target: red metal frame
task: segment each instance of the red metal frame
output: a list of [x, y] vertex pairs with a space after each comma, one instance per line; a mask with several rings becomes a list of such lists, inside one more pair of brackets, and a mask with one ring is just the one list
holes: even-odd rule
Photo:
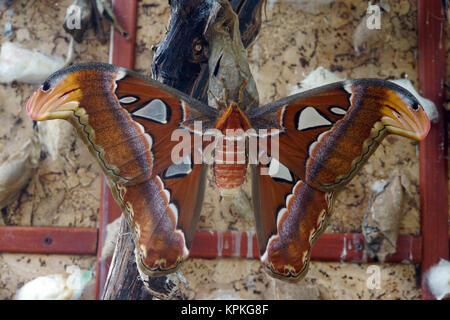
[[[420, 145], [420, 180], [421, 202], [421, 222], [423, 241], [423, 258], [421, 270], [422, 275], [433, 265], [439, 262], [440, 258], [448, 259], [449, 255], [448, 232], [448, 188], [447, 159], [446, 154], [447, 146], [446, 113], [444, 107], [445, 98], [446, 62], [445, 30], [447, 22], [443, 16], [442, 5], [440, 1], [418, 0], [418, 38], [419, 60], [419, 81], [423, 96], [433, 101], [438, 109], [439, 115], [439, 121], [433, 124], [427, 138]], [[433, 298], [427, 287], [425, 282], [422, 282], [422, 299], [429, 299]]]
[[[387, 262], [398, 263], [404, 262], [421, 263], [422, 275], [441, 258], [448, 259], [450, 252], [448, 237], [448, 191], [446, 150], [447, 150], [445, 111], [443, 105], [445, 98], [445, 90], [442, 84], [445, 82], [445, 25], [439, 1], [418, 0], [419, 78], [422, 94], [436, 103], [440, 116], [439, 122], [433, 124], [427, 139], [420, 144], [421, 236], [400, 236], [397, 245], [397, 252], [389, 258]], [[99, 228], [35, 227], [0, 226], [0, 252], [43, 253], [76, 254], [97, 255], [97, 275], [96, 298], [100, 297], [107, 276], [110, 260], [100, 261], [100, 254], [104, 241], [107, 225], [121, 215], [121, 211], [112, 196], [104, 180], [102, 183]], [[259, 258], [255, 232], [223, 231], [197, 231], [191, 250], [191, 257], [202, 258], [230, 257]], [[315, 245], [311, 255], [312, 260], [356, 262], [372, 261], [365, 256], [363, 235], [356, 233], [350, 234], [323, 234]], [[120, 22], [130, 34], [130, 40], [123, 39], [115, 30], [112, 41], [112, 64], [134, 69], [134, 48], [136, 33], [136, 16], [137, 0], [114, 0], [114, 10]], [[433, 299], [425, 283], [422, 283], [422, 299]]]
[[[113, 0], [114, 12], [119, 22], [128, 33], [131, 39], [124, 39], [117, 30], [114, 30], [111, 38], [112, 48], [110, 55], [111, 63], [115, 65], [134, 70], [135, 49], [137, 0]], [[98, 300], [102, 295], [103, 289], [106, 281], [107, 275], [111, 261], [111, 257], [101, 261], [100, 257], [106, 234], [106, 228], [107, 224], [112, 222], [122, 214], [120, 208], [115, 201], [107, 184], [104, 177], [102, 177], [101, 202], [100, 208], [99, 223], [100, 229], [97, 255], [96, 278], [97, 282], [95, 296]]]
[[[197, 231], [190, 252], [190, 257], [197, 258], [235, 257], [257, 259], [260, 257], [257, 244], [257, 240], [255, 232], [241, 231], [203, 231]], [[363, 262], [369, 262], [374, 261], [368, 257], [364, 247], [364, 236], [359, 233], [334, 233], [330, 234], [324, 234], [319, 238], [312, 251], [311, 255], [311, 259], [317, 261]], [[419, 264], [422, 260], [422, 238], [418, 236], [400, 235], [398, 239], [396, 252], [387, 259], [386, 262], [395, 263], [401, 263], [405, 261]]]
[[47, 253], [62, 254], [87, 255], [95, 255], [97, 252], [97, 242], [98, 228], [92, 228], [55, 227], [33, 226], [2, 226], [0, 229], [0, 252], [27, 253], [34, 253], [43, 254]]

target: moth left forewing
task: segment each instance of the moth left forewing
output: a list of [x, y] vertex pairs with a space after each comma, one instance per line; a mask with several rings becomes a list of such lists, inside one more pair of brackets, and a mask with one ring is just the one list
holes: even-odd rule
[[[70, 67], [53, 74], [33, 95], [27, 105], [27, 111], [34, 120], [45, 120], [59, 118], [69, 120], [76, 128], [79, 134], [106, 174], [108, 183], [115, 197], [128, 221], [134, 237], [140, 269], [146, 274], [153, 275], [174, 271], [188, 255], [203, 197], [205, 170], [202, 165], [191, 162], [187, 165], [174, 161], [171, 150], [180, 142], [172, 139], [172, 133], [182, 129], [191, 142], [194, 134], [183, 129], [181, 123], [192, 118], [192, 114], [199, 114], [206, 119], [214, 119], [217, 111], [178, 91], [128, 70], [111, 65], [96, 63], [90, 63]], [[187, 148], [183, 157], [192, 157], [191, 148]], [[185, 192], [194, 189], [195, 193]]]
[[[203, 200], [206, 167], [201, 164], [194, 164], [194, 154], [199, 151], [193, 149], [195, 140], [202, 133], [202, 129], [198, 132], [189, 130], [183, 124], [190, 121], [214, 121], [214, 112], [187, 96], [175, 90], [136, 76], [132, 74], [127, 74], [117, 82], [116, 94], [120, 103], [131, 115], [133, 120], [142, 126], [147, 135], [151, 138], [153, 155], [152, 176], [151, 180], [147, 181], [124, 192], [123, 202], [127, 204], [125, 208], [130, 215], [130, 225], [134, 226], [138, 263], [141, 272], [153, 276], [173, 272], [188, 255], [195, 231]], [[185, 149], [182, 160], [174, 164], [172, 152], [176, 146], [182, 142], [176, 138], [180, 134], [174, 134], [176, 130], [182, 131], [182, 137], [188, 140], [189, 148]], [[137, 198], [138, 190], [142, 191], [141, 196]]]
[[130, 184], [144, 181], [172, 164], [170, 149], [179, 142], [171, 139], [172, 133], [181, 128], [180, 124], [189, 118], [189, 114], [194, 112], [201, 113], [206, 118], [214, 118], [217, 111], [180, 92], [129, 70], [101, 63], [89, 63], [69, 67], [58, 72], [50, 77], [44, 84], [30, 99], [28, 105], [30, 116], [36, 120], [63, 118], [72, 122], [92, 153], [97, 159], [109, 178], [122, 184]]
[[[214, 123], [216, 116], [216, 110], [202, 104], [196, 100], [172, 88], [163, 85], [159, 83], [150, 83], [154, 87], [149, 88], [149, 83], [147, 79], [142, 79], [136, 76], [128, 75], [118, 82], [116, 90], [119, 100], [128, 98], [132, 99], [135, 97], [128, 92], [132, 92], [139, 95], [139, 99], [123, 106], [133, 115], [134, 120], [142, 125], [147, 133], [152, 137], [153, 145], [154, 159], [153, 172], [159, 173], [173, 163], [172, 152], [177, 144], [187, 141], [180, 141], [180, 137], [184, 137], [189, 140], [191, 148], [183, 150], [187, 153], [194, 149], [194, 140], [199, 139], [204, 130]], [[196, 121], [198, 124], [198, 130], [194, 130], [194, 125]], [[183, 130], [187, 132], [177, 133], [175, 132]]]

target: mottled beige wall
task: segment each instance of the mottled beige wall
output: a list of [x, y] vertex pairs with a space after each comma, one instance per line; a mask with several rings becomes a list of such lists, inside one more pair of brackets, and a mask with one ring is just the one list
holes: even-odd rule
[[[0, 224], [13, 225], [42, 225], [84, 227], [97, 227], [100, 195], [100, 170], [80, 139], [75, 136], [74, 131], [69, 131], [64, 155], [54, 160], [44, 153], [37, 171], [19, 199], [1, 212]], [[68, 49], [69, 38], [61, 25], [71, 0], [61, 1], [45, 0], [37, 1], [16, 0], [12, 7], [14, 11], [11, 17], [6, 11], [0, 12], [0, 42], [11, 41], [29, 49], [36, 49], [46, 54], [65, 57]], [[36, 255], [10, 254], [0, 253], [0, 299], [8, 299], [13, 297], [16, 291], [25, 282], [42, 275], [64, 272], [66, 266], [75, 264], [84, 269], [93, 268], [96, 257], [88, 256]], [[27, 100], [37, 86], [14, 82], [8, 85], [0, 84], [0, 162], [4, 161], [13, 151], [17, 149], [34, 134], [31, 121], [25, 110]], [[108, 61], [109, 46], [100, 44], [95, 38], [94, 32], [89, 32], [84, 44], [75, 44], [74, 62], [101, 61]], [[6, 40], [3, 27], [8, 20], [13, 25], [13, 35]], [[86, 297], [94, 297], [92, 286]]]
[[[307, 12], [295, 1], [285, 2], [269, 1], [263, 16], [263, 24], [258, 39], [248, 50], [250, 64], [263, 104], [285, 96], [311, 71], [320, 66], [327, 68], [346, 78], [375, 77], [384, 79], [408, 77], [417, 87], [417, 49], [415, 1], [391, 1], [390, 11], [382, 15], [382, 29], [367, 37], [366, 49], [357, 55], [354, 49], [353, 35], [365, 12], [365, 1], [338, 1]], [[191, 259], [180, 268], [188, 283], [187, 295], [192, 298], [223, 298], [282, 299], [286, 298], [337, 299], [415, 299], [421, 297], [415, 266], [409, 264], [399, 265], [381, 264], [381, 290], [369, 290], [366, 285], [366, 264], [312, 262], [310, 270], [305, 279], [293, 285], [267, 277], [257, 260], [229, 259], [212, 260]], [[70, 153], [56, 161], [46, 158], [41, 161], [38, 172], [21, 197], [3, 212], [4, 224], [23, 225], [96, 226], [99, 203], [100, 181], [99, 170], [78, 138], [72, 137]], [[326, 232], [360, 232], [362, 219], [370, 193], [370, 186], [375, 180], [388, 178], [395, 168], [402, 173], [407, 190], [401, 229], [402, 234], [416, 234], [420, 233], [417, 143], [403, 138], [388, 137], [367, 164], [337, 199], [334, 214]], [[23, 0], [17, 2], [12, 18], [0, 12], [0, 28], [8, 19], [13, 22], [14, 34], [12, 40], [30, 48], [36, 48], [48, 54], [65, 55], [69, 39], [58, 22], [63, 20], [65, 9], [71, 1], [46, 1], [30, 2]], [[86, 269], [94, 266], [94, 257], [0, 254], [0, 298], [10, 298], [23, 283], [39, 275], [63, 272], [66, 265], [75, 264]], [[31, 123], [23, 107], [34, 88], [29, 85], [15, 83], [11, 85], [0, 85], [0, 161], [32, 134]], [[139, 1], [136, 70], [149, 75], [153, 52], [149, 49], [161, 40], [165, 32], [170, 12], [166, 0]], [[250, 198], [248, 180], [239, 202], [230, 206], [221, 204], [217, 190], [209, 180], [199, 228], [254, 230], [252, 213], [247, 204]], [[93, 61], [107, 61], [109, 45], [100, 45], [91, 31], [83, 44], [76, 46], [76, 62]], [[89, 287], [86, 297], [93, 297], [93, 288]], [[6, 41], [2, 32], [0, 41]]]

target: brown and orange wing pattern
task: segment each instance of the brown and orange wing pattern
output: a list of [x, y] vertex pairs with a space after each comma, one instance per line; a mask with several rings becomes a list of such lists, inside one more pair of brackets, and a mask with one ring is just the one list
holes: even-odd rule
[[412, 95], [404, 89], [390, 82], [373, 79], [360, 79], [332, 84], [286, 98], [249, 112], [247, 116], [255, 128], [278, 128], [281, 134], [269, 136], [268, 139], [278, 139], [278, 154], [273, 150], [268, 151], [272, 157], [267, 167], [260, 165], [253, 168], [254, 176], [253, 194], [259, 246], [264, 266], [275, 275], [295, 279], [301, 278], [307, 268], [312, 245], [323, 229], [331, 211], [333, 195], [348, 182], [372, 153], [386, 134], [393, 133], [420, 140], [426, 136], [430, 126], [429, 121], [423, 109]]
[[390, 82], [376, 79], [358, 79], [329, 85], [291, 96], [249, 112], [248, 117], [256, 129], [265, 126], [282, 128], [279, 137], [279, 160], [309, 185], [322, 191], [335, 190], [349, 181], [360, 166], [375, 149], [381, 139], [388, 133], [394, 133], [419, 140], [425, 136], [429, 129], [429, 121], [423, 109], [409, 92], [401, 87]]
[[[62, 70], [49, 77], [30, 99], [26, 109], [33, 120], [66, 119], [72, 123], [92, 154], [97, 159], [105, 174], [115, 197], [127, 218], [134, 236], [140, 267], [147, 274], [153, 275], [174, 270], [187, 255], [199, 213], [203, 195], [204, 169], [199, 165], [194, 165], [188, 155], [180, 163], [172, 163], [171, 151], [180, 141], [171, 139], [173, 131], [182, 128], [184, 122], [189, 123], [198, 120], [208, 123], [214, 122], [217, 111], [174, 89], [125, 69], [111, 65], [98, 63], [91, 63], [73, 66]], [[194, 141], [194, 132], [188, 130], [187, 135]], [[185, 190], [196, 190], [195, 194], [189, 194]]]
[[[199, 216], [203, 197], [206, 166], [191, 164], [179, 164], [168, 167], [162, 174], [141, 183], [132, 186], [110, 183], [110, 187], [115, 198], [128, 220], [133, 234], [136, 247], [136, 259], [140, 271], [151, 276], [156, 276], [176, 270], [182, 261], [188, 257]], [[190, 188], [196, 191], [195, 195], [189, 192]]]
[[[260, 175], [260, 167], [252, 167], [253, 179], [253, 194], [257, 233], [262, 262], [267, 271], [276, 277], [295, 280], [301, 278], [307, 271], [312, 246], [323, 231], [328, 217], [332, 207], [333, 193], [316, 190], [305, 183], [286, 167], [275, 159], [271, 159], [269, 175]], [[277, 169], [273, 172], [274, 162]]]

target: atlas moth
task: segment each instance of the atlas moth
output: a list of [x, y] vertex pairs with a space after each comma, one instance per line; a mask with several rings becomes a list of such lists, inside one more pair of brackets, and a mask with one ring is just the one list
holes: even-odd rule
[[[423, 139], [429, 131], [430, 123], [421, 105], [409, 91], [391, 82], [375, 79], [361, 79], [341, 81], [296, 94], [262, 106], [244, 105], [239, 101], [229, 101], [220, 108], [213, 108], [175, 89], [132, 71], [112, 65], [100, 63], [90, 63], [71, 66], [51, 75], [31, 97], [27, 104], [27, 112], [33, 120], [65, 119], [71, 122], [105, 173], [109, 187], [128, 222], [135, 243], [137, 265], [142, 273], [153, 276], [174, 272], [189, 255], [202, 204], [205, 185], [206, 164], [192, 159], [202, 153], [220, 135], [232, 142], [214, 149], [215, 154], [224, 154], [232, 158], [245, 155], [244, 162], [213, 162], [215, 184], [225, 190], [235, 188], [242, 184], [247, 173], [252, 175], [252, 197], [261, 261], [268, 272], [274, 276], [286, 279], [299, 279], [306, 274], [313, 244], [323, 232], [332, 209], [334, 196], [357, 172], [387, 134], [396, 134], [418, 140]], [[171, 156], [173, 150], [180, 142], [171, 138], [174, 130], [181, 130], [191, 137], [189, 152], [174, 162]], [[256, 155], [256, 161], [249, 161], [250, 150], [239, 147], [238, 142], [244, 139], [255, 139], [268, 147]], [[226, 136], [226, 130], [243, 132], [242, 136]], [[207, 132], [216, 132], [215, 136], [203, 139]], [[201, 122], [201, 129], [196, 129], [195, 122]]]

